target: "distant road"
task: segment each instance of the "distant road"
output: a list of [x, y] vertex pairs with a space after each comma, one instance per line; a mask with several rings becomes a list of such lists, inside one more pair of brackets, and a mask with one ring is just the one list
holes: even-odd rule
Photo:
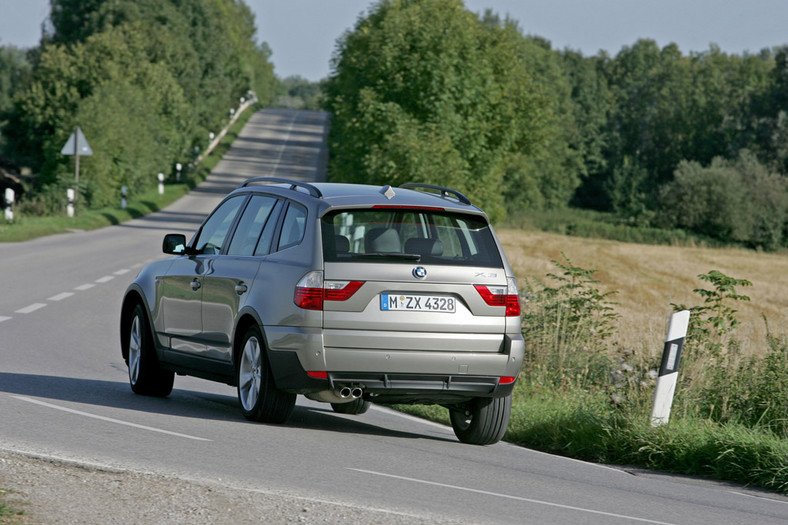
[[144, 263], [161, 257], [161, 238], [169, 231], [193, 231], [222, 197], [249, 176], [275, 176], [312, 180], [325, 179], [325, 113], [266, 109], [253, 116], [234, 145], [204, 184], [170, 207], [148, 217], [96, 231], [53, 236], [24, 243], [0, 244], [0, 447], [225, 485], [341, 503], [373, 516], [401, 516], [404, 523], [414, 516], [437, 522], [452, 520], [475, 523], [594, 524], [665, 523], [698, 524], [783, 524], [788, 522], [787, 498], [728, 485], [608, 467], [571, 460], [501, 443], [486, 448], [459, 444], [450, 428], [411, 418], [377, 406], [362, 416], [335, 415], [328, 406], [300, 398], [290, 423], [283, 425], [252, 424], [242, 417], [233, 387], [177, 376], [173, 393], [167, 400], [137, 396], [131, 392], [117, 341], [121, 295]]

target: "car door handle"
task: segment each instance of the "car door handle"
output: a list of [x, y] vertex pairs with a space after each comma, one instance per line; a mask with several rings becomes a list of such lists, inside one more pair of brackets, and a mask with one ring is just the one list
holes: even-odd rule
[[239, 296], [246, 292], [248, 289], [247, 284], [246, 286], [244, 283], [240, 283], [234, 287], [236, 292]]
[[190, 284], [193, 291], [196, 291], [200, 289], [201, 288], [201, 284], [199, 281], [195, 279]]

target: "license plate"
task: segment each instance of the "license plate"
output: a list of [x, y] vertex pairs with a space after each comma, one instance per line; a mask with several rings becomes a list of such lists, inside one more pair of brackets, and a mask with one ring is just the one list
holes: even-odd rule
[[399, 294], [387, 294], [385, 293], [380, 295], [380, 307], [382, 311], [407, 311], [430, 312], [455, 313], [456, 309], [456, 301], [455, 297], [441, 296], [417, 295]]

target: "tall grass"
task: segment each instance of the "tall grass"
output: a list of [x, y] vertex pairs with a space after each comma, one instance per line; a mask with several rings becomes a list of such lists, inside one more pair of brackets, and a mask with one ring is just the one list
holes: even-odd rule
[[716, 271], [698, 276], [713, 289], [697, 288], [702, 304], [690, 307], [692, 318], [670, 424], [653, 429], [649, 418], [658, 358], [621, 350], [614, 339], [617, 316], [613, 311], [612, 292], [599, 292], [591, 275], [595, 272], [577, 267], [566, 258], [563, 262], [553, 262], [563, 273], [547, 275], [555, 285], [526, 285], [523, 300], [523, 328], [528, 344], [527, 358], [515, 392], [512, 419], [505, 439], [526, 446], [578, 458], [609, 463], [630, 464], [674, 472], [703, 475], [765, 487], [788, 493], [788, 338], [767, 332], [766, 353], [743, 355], [736, 333], [738, 322], [734, 305], [749, 298], [738, 293], [736, 288], [750, 285], [749, 281], [735, 279]]

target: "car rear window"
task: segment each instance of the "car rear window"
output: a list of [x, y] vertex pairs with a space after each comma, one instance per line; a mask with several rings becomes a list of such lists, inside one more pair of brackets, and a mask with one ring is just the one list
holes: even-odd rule
[[420, 263], [466, 266], [501, 267], [502, 263], [490, 226], [483, 217], [430, 209], [389, 208], [340, 210], [327, 213], [322, 219], [322, 229], [324, 256], [325, 262], [355, 262], [366, 259], [389, 262]]

